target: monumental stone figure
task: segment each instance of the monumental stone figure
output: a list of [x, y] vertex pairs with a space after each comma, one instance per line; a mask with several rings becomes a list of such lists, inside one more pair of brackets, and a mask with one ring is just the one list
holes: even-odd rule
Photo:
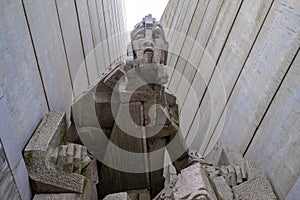
[[[164, 186], [163, 170], [165, 150], [166, 148], [178, 172], [189, 163], [188, 150], [182, 137], [179, 130], [179, 122], [178, 107], [175, 96], [162, 85], [168, 82], [168, 76], [164, 67], [167, 63], [168, 47], [162, 26], [149, 14], [139, 23], [135, 27], [131, 34], [131, 42], [133, 59], [128, 59], [125, 64], [118, 66], [112, 70], [100, 81], [96, 90], [96, 111], [98, 120], [101, 127], [106, 130], [107, 136], [110, 140], [111, 144], [107, 148], [105, 157], [113, 162], [117, 162], [121, 165], [131, 169], [131, 172], [119, 170], [103, 165], [100, 171], [100, 187], [103, 194], [135, 189], [149, 188], [148, 189], [154, 197]], [[138, 153], [146, 156], [142, 157], [129, 157], [121, 152], [114, 152], [114, 145], [128, 152]], [[125, 156], [127, 159], [123, 160]]]

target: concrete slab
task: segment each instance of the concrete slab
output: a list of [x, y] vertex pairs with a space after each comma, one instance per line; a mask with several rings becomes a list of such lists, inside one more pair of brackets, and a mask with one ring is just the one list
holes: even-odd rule
[[[201, 70], [200, 72], [199, 70], [197, 75], [196, 73], [198, 68], [205, 48], [208, 42], [210, 34], [214, 26], [214, 23], [217, 17], [223, 1], [217, 1], [213, 0], [209, 2], [203, 18], [203, 22], [200, 27], [195, 42], [193, 46], [189, 57], [188, 60], [191, 64], [187, 64], [187, 65], [184, 70], [183, 74], [186, 78], [188, 83], [191, 83], [196, 86], [195, 89], [200, 86], [199, 85], [198, 83], [201, 83], [203, 79]], [[180, 83], [180, 85], [177, 89], [176, 94], [182, 98], [185, 99], [187, 94], [188, 94], [189, 90], [189, 89], [184, 88], [185, 84]], [[194, 83], [193, 84], [194, 79], [197, 83]], [[199, 93], [200, 97], [202, 93]]]
[[62, 31], [62, 34], [66, 50], [67, 60], [68, 60], [71, 77], [72, 81], [74, 96], [76, 96], [84, 90], [88, 88], [87, 69], [84, 61], [84, 57], [83, 50], [78, 22], [77, 17], [75, 5], [74, 1], [56, 0], [57, 7]]
[[29, 178], [23, 157], [19, 162], [17, 167], [13, 169], [12, 173], [14, 177], [16, 186], [20, 194], [21, 198], [21, 199], [26, 200], [32, 199], [32, 193]]
[[[299, 29], [297, 25], [300, 21], [294, 8], [300, 5], [298, 1], [291, 1], [286, 4], [282, 4], [279, 2], [275, 2], [272, 7], [264, 25], [241, 74], [239, 80], [227, 105], [227, 112], [223, 113], [222, 118], [225, 119], [225, 124], [217, 124], [222, 134], [219, 141], [221, 148], [229, 146], [237, 149], [244, 153], [252, 137], [275, 93], [294, 57], [299, 47], [300, 42]], [[212, 157], [218, 157], [220, 148], [216, 146], [212, 153]], [[213, 133], [218, 135], [218, 132]], [[292, 45], [285, 45], [288, 43]]]
[[16, 186], [15, 181], [11, 172], [8, 162], [6, 158], [4, 149], [2, 143], [1, 139], [0, 138], [0, 168], [1, 178], [0, 183], [1, 185], [0, 190], [1, 198], [6, 199], [20, 200], [21, 199], [20, 197], [19, 192]]
[[284, 199], [293, 187], [300, 173], [299, 167], [300, 163], [299, 159], [294, 159], [298, 156], [300, 139], [299, 132], [299, 115], [300, 109], [299, 102], [300, 92], [299, 88], [300, 84], [300, 71], [299, 67], [300, 63], [300, 54], [298, 53], [297, 57], [282, 84], [273, 102], [255, 136], [246, 154], [246, 158], [256, 160], [262, 163], [267, 175], [270, 179], [276, 193], [280, 199]]
[[109, 48], [109, 52], [110, 56], [109, 64], [112, 64], [114, 61], [116, 57], [116, 49], [115, 42], [113, 38], [114, 37], [112, 24], [113, 24], [112, 18], [110, 13], [113, 8], [110, 0], [104, 0], [102, 1], [103, 5], [103, 8], [105, 24], [106, 29], [107, 33], [107, 40]]
[[[6, 123], [5, 126], [9, 123], [11, 123], [11, 131], [15, 132], [16, 138], [12, 146], [17, 146], [22, 149], [25, 146], [39, 122], [48, 109], [36, 61], [26, 21], [21, 2], [17, 1], [3, 1], [3, 6], [0, 7], [0, 14], [1, 20], [0, 25], [3, 29], [0, 34], [0, 53], [2, 56], [2, 64], [0, 76], [0, 84], [2, 88], [2, 98], [5, 99], [6, 105], [2, 108], [7, 107], [7, 112], [10, 116], [3, 115], [4, 119], [1, 121]], [[1, 137], [10, 137], [10, 129], [1, 129], [7, 131], [7, 133], [3, 132], [1, 133]], [[15, 13], [13, 18], [11, 17], [11, 13]]]
[[[202, 152], [206, 151], [207, 154], [212, 148], [216, 140], [212, 140], [210, 145], [209, 143], [216, 125], [225, 106], [227, 100], [237, 78], [239, 73], [242, 69], [244, 62], [245, 62], [257, 35], [267, 14], [267, 12], [271, 5], [272, 1], [259, 2], [244, 2], [239, 13], [223, 51], [210, 84], [209, 89], [211, 95], [210, 99], [206, 93], [201, 107], [205, 107], [213, 103], [213, 116], [210, 129], [203, 123], [201, 123], [199, 134], [203, 133], [203, 130], [208, 130], [202, 141], [201, 153]], [[243, 27], [243, 31], [241, 33], [241, 27]], [[219, 136], [216, 135], [215, 138]]]
[[83, 45], [84, 50], [84, 54], [86, 61], [86, 65], [88, 73], [89, 85], [91, 85], [95, 82], [98, 77], [99, 73], [98, 75], [97, 65], [94, 46], [92, 33], [90, 20], [88, 8], [87, 1], [76, 0], [75, 3], [77, 10], [77, 14], [79, 18], [79, 21], [81, 34]]
[[45, 2], [41, 0], [25, 0], [24, 3], [28, 19], [33, 41], [35, 48], [45, 90], [49, 104], [51, 110], [64, 111], [69, 117], [70, 111], [70, 104], [72, 100], [72, 89], [69, 77], [70, 77], [61, 33], [55, 4], [54, 0]]
[[103, 73], [105, 68], [103, 64], [103, 57], [102, 50], [101, 48], [97, 48], [100, 43], [101, 45], [101, 40], [100, 29], [98, 19], [97, 6], [95, 0], [90, 0], [92, 1], [87, 1], [89, 13], [90, 22], [91, 26], [91, 30], [94, 47], [95, 48], [94, 50], [96, 58], [97, 67], [98, 75], [102, 74]]
[[167, 30], [166, 33], [166, 39], [167, 41], [171, 41], [172, 36], [174, 32], [175, 27], [177, 22], [177, 20], [180, 14], [181, 10], [182, 7], [184, 2], [182, 1], [178, 1], [178, 6], [177, 4], [176, 11], [175, 10], [174, 15], [169, 28], [167, 29], [165, 30]]
[[97, 11], [98, 15], [99, 25], [101, 39], [101, 43], [100, 47], [99, 45], [95, 48], [102, 48], [103, 54], [103, 62], [106, 69], [109, 66], [110, 62], [110, 56], [108, 44], [107, 39], [106, 23], [105, 22], [103, 9], [103, 5], [101, 0], [96, 0]]
[[298, 179], [294, 185], [293, 187], [288, 194], [286, 198], [286, 200], [296, 200], [300, 195], [300, 178], [298, 178]]
[[172, 0], [174, 1], [169, 1], [160, 19], [160, 21], [162, 25], [165, 29], [170, 29], [171, 26], [174, 19], [173, 16], [174, 18], [177, 9], [178, 3], [179, 5], [179, 0]]
[[171, 66], [173, 66], [172, 64], [174, 61], [174, 67], [177, 72], [179, 72], [180, 76], [177, 76], [177, 73], [172, 75], [169, 85], [170, 88], [174, 88], [176, 89], [178, 85], [178, 83], [184, 70], [185, 65], [185, 61], [188, 59], [189, 53], [186, 49], [187, 48], [191, 49], [192, 45], [193, 47], [194, 38], [189, 38], [189, 32], [195, 12], [196, 12], [197, 6], [199, 3], [198, 1], [192, 0], [189, 5], [188, 8], [188, 12], [187, 12], [182, 25], [179, 30], [181, 35], [178, 38], [176, 42], [175, 49], [179, 51], [179, 55], [173, 55], [170, 61]]

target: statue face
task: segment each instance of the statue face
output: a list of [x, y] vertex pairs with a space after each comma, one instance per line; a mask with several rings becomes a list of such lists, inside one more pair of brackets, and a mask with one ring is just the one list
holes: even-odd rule
[[153, 63], [166, 65], [167, 59], [167, 48], [168, 44], [165, 40], [165, 38], [163, 30], [161, 27], [154, 23], [147, 26], [139, 27], [133, 30], [131, 34], [132, 46], [133, 50], [134, 58], [140, 61], [140, 63], [145, 64]]

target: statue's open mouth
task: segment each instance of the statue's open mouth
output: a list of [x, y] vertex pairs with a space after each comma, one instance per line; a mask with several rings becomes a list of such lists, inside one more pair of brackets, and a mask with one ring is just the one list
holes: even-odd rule
[[146, 59], [148, 63], [152, 63], [154, 54], [154, 52], [151, 48], [147, 48], [144, 52], [145, 59]]

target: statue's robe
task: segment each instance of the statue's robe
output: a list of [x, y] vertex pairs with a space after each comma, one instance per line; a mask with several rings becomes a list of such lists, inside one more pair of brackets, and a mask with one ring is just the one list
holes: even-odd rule
[[178, 105], [176, 103], [176, 97], [165, 89], [163, 86], [155, 84], [147, 84], [137, 88], [131, 88], [130, 81], [134, 82], [137, 77], [126, 75], [125, 69], [131, 68], [131, 66], [124, 66], [120, 65], [109, 72], [98, 84], [95, 97], [97, 117], [101, 128], [105, 130], [106, 134], [110, 141], [107, 147], [105, 155], [105, 163], [110, 163], [110, 166], [102, 165], [100, 169], [100, 180], [99, 188], [102, 195], [124, 191], [140, 189], [148, 189], [153, 197], [163, 189], [164, 185], [164, 179], [163, 175], [165, 148], [167, 149], [172, 161], [177, 160], [174, 164], [179, 167], [187, 156], [187, 149], [179, 131]]

